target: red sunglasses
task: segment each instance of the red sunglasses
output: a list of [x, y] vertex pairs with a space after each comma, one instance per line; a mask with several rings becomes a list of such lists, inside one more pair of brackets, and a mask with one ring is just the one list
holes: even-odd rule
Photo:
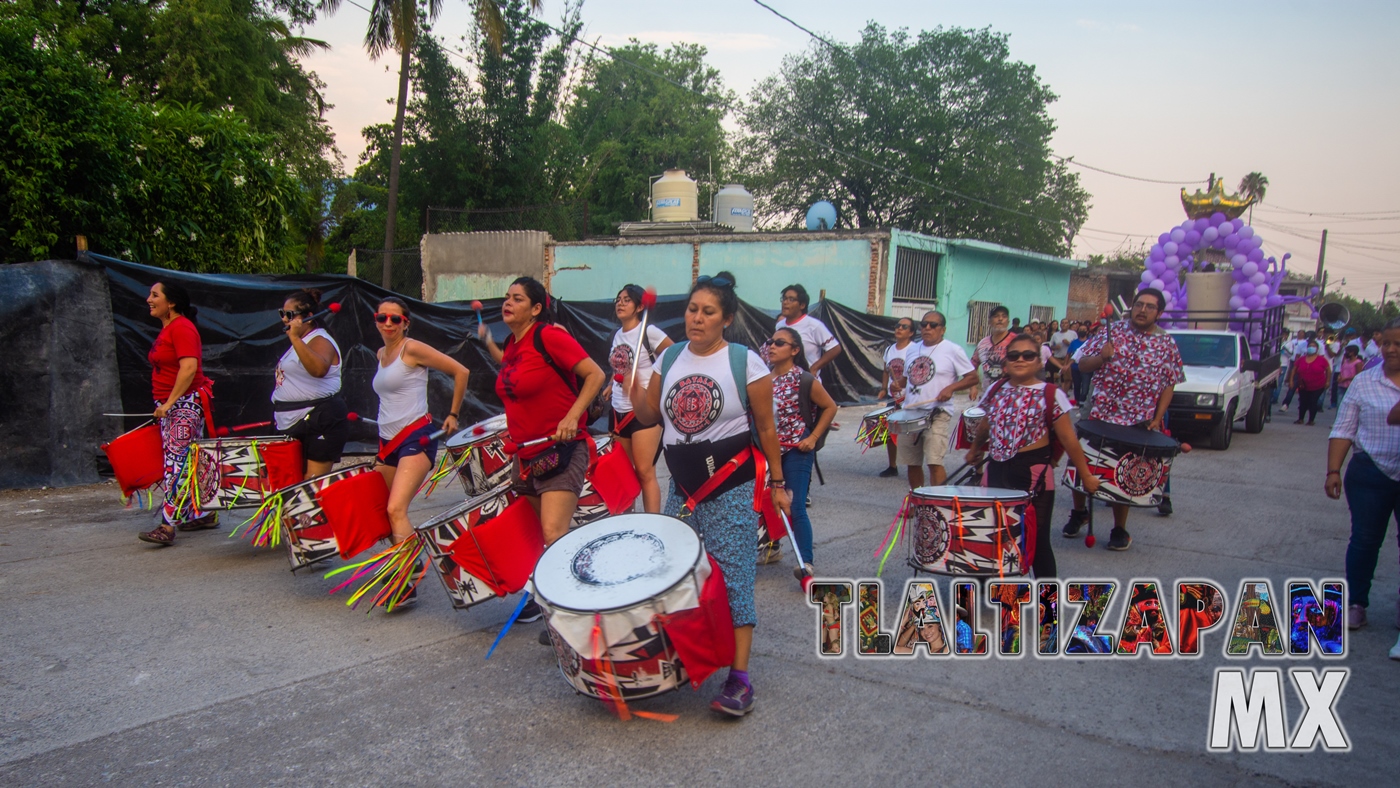
[[392, 322], [392, 324], [397, 325], [407, 322], [408, 318], [401, 315], [381, 312], [375, 314], [374, 318], [377, 323], [383, 324]]

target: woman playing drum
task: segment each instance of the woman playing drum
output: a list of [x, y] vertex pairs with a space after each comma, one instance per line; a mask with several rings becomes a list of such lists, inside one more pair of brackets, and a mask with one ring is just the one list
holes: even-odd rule
[[182, 530], [197, 530], [217, 527], [217, 514], [211, 513], [197, 519], [181, 522], [182, 513], [177, 505], [177, 481], [190, 444], [203, 437], [206, 426], [213, 427], [208, 410], [212, 384], [202, 373], [202, 340], [194, 322], [197, 311], [191, 304], [189, 293], [181, 286], [167, 282], [157, 282], [151, 288], [147, 299], [150, 315], [161, 321], [162, 327], [147, 357], [152, 367], [152, 391], [156, 405], [153, 414], [160, 424], [164, 464], [164, 502], [162, 508], [162, 524], [153, 530], [139, 534], [140, 540], [163, 546], [174, 544], [176, 524]]
[[[837, 413], [837, 405], [818, 381], [804, 367], [804, 350], [801, 336], [791, 328], [781, 327], [776, 329], [768, 344], [768, 357], [771, 368], [776, 431], [782, 451], [782, 471], [791, 500], [791, 522], [795, 544], [807, 571], [806, 576], [813, 576], [813, 532], [805, 503], [813, 469], [815, 448]], [[802, 411], [801, 392], [804, 387], [809, 390], [807, 412]], [[798, 581], [803, 579], [802, 571], [797, 569]]]
[[[500, 367], [495, 390], [504, 405], [510, 439], [520, 447], [514, 462], [513, 484], [518, 493], [526, 496], [540, 517], [546, 546], [567, 534], [587, 472], [590, 452], [580, 443], [584, 437], [588, 407], [604, 384], [606, 375], [569, 333], [553, 324], [553, 308], [543, 284], [530, 277], [519, 277], [509, 286], [502, 307], [502, 318], [511, 333], [503, 348], [498, 347], [482, 324], [478, 332]], [[523, 622], [538, 620], [543, 614], [532, 600], [516, 620]], [[535, 445], [525, 445], [541, 439], [550, 439]]]
[[641, 349], [638, 359], [633, 359], [639, 344], [643, 289], [635, 284], [628, 284], [619, 291], [615, 300], [615, 313], [623, 326], [614, 334], [609, 361], [615, 377], [611, 395], [613, 413], [611, 431], [635, 467], [641, 486], [644, 512], [659, 513], [661, 504], [655, 465], [662, 431], [659, 423], [645, 424], [637, 417], [627, 393], [631, 382], [625, 376], [631, 375], [635, 363], [636, 375], [645, 388], [650, 383], [653, 365], [657, 356], [674, 343], [659, 328], [648, 324], [645, 337], [640, 337]]
[[340, 459], [349, 433], [348, 408], [341, 394], [341, 356], [336, 342], [313, 316], [320, 308], [320, 290], [299, 290], [286, 299], [280, 314], [291, 345], [279, 360], [275, 370], [275, 387], [272, 396], [275, 425], [279, 431], [299, 441], [305, 463], [303, 478], [308, 480], [328, 473]]
[[[378, 362], [372, 384], [380, 400], [378, 414], [379, 450], [375, 469], [380, 472], [389, 488], [388, 515], [392, 530], [392, 541], [396, 544], [413, 535], [413, 528], [407, 513], [409, 503], [432, 468], [437, 449], [437, 441], [431, 437], [435, 430], [429, 412], [427, 400], [428, 369], [435, 369], [454, 378], [451, 411], [442, 423], [442, 430], [449, 434], [457, 430], [461, 404], [467, 389], [469, 372], [461, 363], [421, 342], [407, 338], [411, 320], [407, 305], [399, 298], [389, 297], [379, 303], [375, 317], [376, 325], [385, 346], [377, 352]], [[404, 607], [416, 600], [416, 589], [399, 606]]]
[[[774, 423], [772, 378], [764, 362], [751, 350], [725, 342], [724, 329], [732, 324], [738, 305], [733, 274], [722, 272], [715, 276], [699, 276], [691, 292], [685, 316], [687, 343], [667, 350], [648, 387], [634, 380], [630, 396], [639, 418], [664, 424], [663, 444], [673, 483], [663, 513], [673, 516], [689, 515], [687, 520], [698, 532], [708, 553], [715, 558], [723, 571], [735, 632], [735, 656], [728, 678], [710, 707], [720, 712], [740, 717], [752, 710], [754, 694], [747, 673], [756, 616], [754, 598], [757, 554], [753, 484], [757, 479], [756, 451], [768, 466], [773, 504], [790, 517], [790, 499], [782, 472], [780, 449]], [[752, 447], [750, 418], [756, 427], [762, 450]]]
[[1034, 540], [1033, 572], [1037, 578], [1056, 577], [1057, 570], [1049, 536], [1055, 494], [1054, 465], [1057, 460], [1051, 439], [1065, 450], [1082, 478], [1085, 489], [1091, 493], [1098, 489], [1098, 479], [1091, 474], [1070, 418], [1071, 405], [1063, 391], [1057, 387], [1052, 390], [1038, 377], [1043, 365], [1040, 341], [1027, 334], [1019, 334], [1007, 345], [1003, 361], [1003, 377], [989, 388], [980, 403], [987, 413], [977, 427], [973, 446], [966, 455], [968, 463], [980, 463], [985, 454], [990, 454], [986, 477], [986, 486], [1031, 492], [1036, 521], [1035, 533], [1026, 537]]

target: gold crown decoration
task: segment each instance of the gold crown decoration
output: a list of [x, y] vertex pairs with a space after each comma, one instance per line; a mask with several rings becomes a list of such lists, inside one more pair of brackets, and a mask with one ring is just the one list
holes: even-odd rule
[[1226, 196], [1223, 185], [1223, 179], [1216, 179], [1209, 191], [1203, 192], [1198, 189], [1194, 195], [1188, 195], [1185, 188], [1181, 188], [1181, 202], [1189, 219], [1208, 218], [1215, 212], [1220, 212], [1230, 219], [1239, 217], [1254, 202], [1254, 198], [1243, 198], [1236, 194]]

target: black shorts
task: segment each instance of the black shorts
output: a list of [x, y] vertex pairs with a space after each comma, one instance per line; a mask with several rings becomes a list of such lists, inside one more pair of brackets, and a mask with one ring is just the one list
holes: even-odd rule
[[635, 411], [621, 412], [612, 409], [610, 417], [610, 432], [620, 437], [630, 439], [636, 432], [658, 426], [657, 424], [647, 424], [642, 422], [640, 418], [633, 415], [626, 425], [619, 430], [618, 425], [623, 419], [635, 413]]
[[403, 458], [419, 454], [425, 454], [431, 463], [435, 463], [439, 441], [431, 438], [432, 434], [438, 430], [431, 422], [413, 430], [396, 448], [379, 462], [384, 465], [396, 467]]
[[336, 463], [340, 461], [349, 436], [348, 406], [342, 397], [336, 397], [315, 407], [305, 416], [283, 432], [288, 436], [296, 439], [301, 443], [303, 458], [308, 461]]

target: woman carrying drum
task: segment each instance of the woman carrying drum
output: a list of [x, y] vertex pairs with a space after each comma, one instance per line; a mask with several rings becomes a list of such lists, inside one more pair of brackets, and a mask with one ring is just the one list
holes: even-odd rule
[[990, 454], [986, 475], [986, 486], [1031, 492], [1036, 521], [1035, 534], [1027, 534], [1027, 541], [1034, 540], [1032, 568], [1037, 578], [1056, 577], [1057, 569], [1049, 536], [1055, 495], [1054, 472], [1060, 448], [1067, 452], [1083, 480], [1084, 488], [1091, 493], [1097, 490], [1099, 480], [1091, 474], [1084, 454], [1071, 422], [1069, 401], [1063, 390], [1038, 379], [1043, 365], [1040, 341], [1029, 334], [1019, 334], [1007, 345], [1003, 361], [1003, 377], [989, 388], [980, 403], [986, 414], [977, 427], [973, 445], [965, 457], [969, 463], [981, 463], [985, 454]]
[[[773, 505], [789, 518], [791, 512], [774, 421], [772, 378], [766, 365], [752, 350], [725, 342], [724, 329], [731, 325], [738, 307], [734, 275], [723, 271], [715, 276], [699, 276], [691, 292], [685, 317], [687, 342], [665, 352], [649, 386], [634, 380], [630, 396], [639, 418], [664, 424], [663, 445], [673, 482], [663, 513], [684, 518], [699, 534], [708, 553], [715, 558], [723, 573], [735, 631], [735, 655], [728, 678], [710, 708], [729, 715], [742, 716], [752, 711], [754, 695], [747, 673], [756, 617], [754, 601], [757, 549], [754, 534], [754, 483], [761, 484], [757, 462], [766, 463]], [[753, 447], [750, 418], [756, 428], [762, 449]]]
[[[469, 372], [461, 363], [421, 342], [407, 338], [411, 320], [406, 302], [390, 296], [379, 303], [375, 317], [376, 325], [385, 345], [377, 353], [378, 362], [372, 385], [379, 398], [378, 422], [379, 450], [375, 469], [383, 476], [389, 490], [387, 511], [392, 531], [391, 541], [396, 544], [413, 535], [413, 528], [407, 513], [409, 503], [430, 471], [436, 457], [437, 441], [432, 436], [435, 431], [428, 407], [427, 390], [430, 367], [453, 377], [454, 383], [451, 411], [442, 423], [442, 430], [448, 434], [455, 432], [458, 426], [460, 408], [467, 389]], [[403, 609], [416, 602], [416, 589], [396, 606]]]
[[624, 286], [615, 299], [615, 313], [622, 325], [613, 338], [610, 360], [615, 379], [611, 394], [612, 407], [611, 428], [614, 438], [623, 448], [636, 470], [641, 486], [644, 512], [659, 513], [661, 504], [655, 465], [662, 434], [660, 423], [647, 424], [637, 418], [628, 394], [631, 381], [625, 377], [631, 375], [635, 364], [637, 378], [645, 387], [649, 385], [656, 357], [673, 343], [660, 328], [648, 324], [645, 337], [640, 337], [640, 359], [633, 359], [638, 347], [644, 290], [640, 286], [629, 284]]
[[[580, 442], [586, 435], [587, 409], [605, 383], [605, 374], [568, 332], [553, 324], [553, 308], [544, 286], [532, 277], [522, 276], [509, 285], [502, 307], [502, 319], [511, 333], [503, 348], [497, 346], [482, 323], [478, 332], [500, 368], [495, 389], [505, 408], [509, 439], [520, 447], [514, 460], [513, 487], [527, 498], [540, 517], [546, 546], [567, 533], [589, 465], [589, 451]], [[531, 600], [516, 620], [527, 623], [543, 617], [539, 606]]]
[[[808, 577], [813, 576], [813, 533], [805, 502], [813, 470], [814, 452], [836, 415], [837, 405], [819, 382], [805, 370], [802, 337], [790, 327], [777, 328], [768, 344], [768, 358], [772, 373], [775, 426], [782, 453], [781, 465], [791, 502], [791, 522], [795, 544]], [[802, 569], [794, 569], [800, 583], [803, 579]]]
[[313, 316], [320, 308], [320, 290], [298, 290], [287, 298], [279, 314], [291, 345], [279, 360], [275, 370], [275, 387], [272, 396], [275, 425], [278, 430], [300, 442], [305, 463], [304, 480], [329, 473], [341, 457], [349, 432], [348, 408], [341, 394], [341, 356], [336, 342]]
[[161, 526], [138, 535], [140, 540], [163, 546], [173, 545], [177, 524], [180, 530], [190, 531], [217, 527], [217, 513], [211, 513], [193, 520], [181, 521], [182, 513], [177, 505], [178, 479], [190, 444], [204, 436], [206, 426], [212, 431], [212, 419], [209, 411], [212, 383], [202, 373], [202, 342], [195, 320], [197, 311], [192, 305], [188, 292], [180, 284], [157, 282], [151, 287], [147, 300], [150, 314], [162, 322], [162, 328], [147, 356], [152, 368], [152, 391], [156, 406], [153, 413], [161, 428], [164, 475], [164, 497]]

